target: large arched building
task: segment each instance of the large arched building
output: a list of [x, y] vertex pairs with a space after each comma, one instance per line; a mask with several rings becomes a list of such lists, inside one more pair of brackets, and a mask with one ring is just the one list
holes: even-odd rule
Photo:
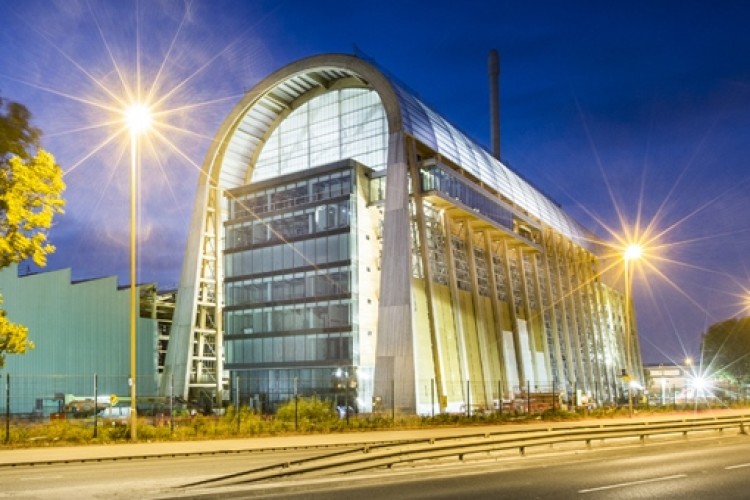
[[[310, 57], [291, 64], [268, 76], [243, 97], [223, 123], [207, 156], [197, 190], [166, 363], [167, 380], [173, 380], [176, 392], [193, 398], [203, 393], [219, 399], [229, 396], [270, 409], [296, 394], [349, 399], [363, 412], [380, 409], [417, 414], [489, 407], [519, 391], [585, 391], [600, 401], [612, 401], [623, 395], [623, 373], [642, 373], [636, 332], [626, 335], [622, 294], [603, 284], [596, 240], [551, 200], [437, 114], [373, 64], [359, 57], [335, 54]], [[627, 356], [626, 341], [632, 342], [631, 356]]]

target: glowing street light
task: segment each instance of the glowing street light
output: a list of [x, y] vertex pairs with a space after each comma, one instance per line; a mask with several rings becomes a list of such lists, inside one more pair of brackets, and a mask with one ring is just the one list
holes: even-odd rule
[[633, 417], [633, 401], [632, 394], [634, 386], [633, 383], [633, 373], [632, 358], [631, 305], [632, 279], [630, 262], [639, 260], [643, 253], [642, 247], [637, 244], [629, 244], [623, 253], [623, 257], [625, 281], [625, 313], [625, 329], [626, 351], [627, 376], [628, 384], [628, 402], [629, 416]]
[[130, 186], [130, 373], [130, 416], [131, 440], [136, 441], [137, 435], [136, 381], [137, 376], [136, 367], [136, 354], [137, 350], [136, 343], [138, 311], [138, 302], [136, 282], [137, 236], [136, 234], [137, 204], [137, 173], [140, 162], [140, 136], [147, 131], [151, 124], [151, 113], [148, 107], [142, 104], [133, 104], [126, 109], [124, 113], [125, 123], [130, 131], [131, 153]]
[[131, 132], [131, 135], [139, 135], [144, 132], [147, 131], [151, 124], [152, 119], [150, 109], [146, 106], [139, 104], [135, 104], [128, 107], [125, 111], [125, 119], [128, 128]]
[[628, 261], [640, 259], [643, 253], [643, 250], [640, 244], [629, 244], [625, 250], [624, 255], [624, 259], [627, 265]]

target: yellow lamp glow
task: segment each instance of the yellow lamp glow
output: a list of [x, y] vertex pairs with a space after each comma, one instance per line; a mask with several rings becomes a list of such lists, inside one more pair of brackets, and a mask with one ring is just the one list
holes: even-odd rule
[[625, 260], [631, 261], [640, 259], [642, 255], [643, 251], [641, 246], [637, 244], [631, 244], [625, 249], [624, 256]]
[[128, 127], [131, 131], [131, 133], [138, 134], [143, 132], [150, 127], [152, 120], [150, 109], [146, 106], [139, 104], [133, 104], [125, 110], [125, 120]]

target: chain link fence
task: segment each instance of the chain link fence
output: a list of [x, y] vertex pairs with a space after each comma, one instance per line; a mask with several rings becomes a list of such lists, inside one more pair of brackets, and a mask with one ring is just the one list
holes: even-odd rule
[[[337, 373], [318, 379], [258, 377], [237, 375], [229, 379], [222, 404], [217, 404], [211, 394], [202, 394], [193, 401], [187, 401], [169, 391], [167, 395], [157, 393], [157, 380], [150, 376], [137, 378], [137, 411], [140, 424], [169, 425], [175, 417], [189, 417], [197, 414], [220, 415], [229, 406], [254, 414], [272, 416], [281, 406], [306, 398], [320, 400], [343, 419], [373, 416], [394, 419], [398, 416], [419, 414], [423, 417], [450, 415], [470, 417], [492, 415], [519, 415], [538, 414], [548, 411], [588, 411], [603, 407], [627, 406], [627, 394], [619, 393], [616, 400], [602, 398], [601, 394], [572, 386], [562, 387], [554, 383], [542, 385], [529, 383], [508, 388], [500, 381], [438, 383], [435, 379], [419, 381], [413, 398], [407, 386], [394, 380], [378, 395], [371, 381], [359, 380], [345, 372]], [[0, 404], [0, 416], [4, 421], [7, 437], [11, 426], [38, 425], [63, 420], [84, 426], [128, 424], [130, 415], [130, 380], [128, 376], [69, 375], [34, 376], [3, 373], [1, 385], [5, 389]], [[719, 407], [747, 404], [750, 390], [745, 384], [725, 384], [700, 393], [667, 388], [659, 392], [640, 391], [632, 397], [635, 407], [687, 409], [709, 406]], [[412, 401], [416, 408], [400, 407], [403, 401]]]

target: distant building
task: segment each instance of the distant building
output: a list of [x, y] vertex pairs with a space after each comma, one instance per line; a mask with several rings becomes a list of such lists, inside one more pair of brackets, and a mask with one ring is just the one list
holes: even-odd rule
[[684, 391], [688, 386], [691, 375], [686, 366], [667, 364], [659, 364], [657, 365], [644, 365], [644, 374], [646, 378], [646, 384], [644, 388], [647, 392], [650, 400], [664, 404], [675, 404], [678, 394], [682, 395]]
[[696, 400], [701, 401], [718, 397], [723, 398], [738, 398], [740, 394], [744, 397], [744, 388], [730, 385], [725, 381], [716, 379], [703, 368], [690, 363], [680, 364], [648, 364], [643, 367], [646, 381], [645, 388], [648, 394], [649, 400], [653, 403], [664, 405], [681, 404]]
[[[103, 395], [115, 394], [122, 398], [129, 397], [130, 355], [129, 310], [129, 288], [118, 288], [116, 276], [71, 283], [70, 269], [19, 276], [15, 265], [0, 271], [0, 293], [3, 298], [2, 306], [11, 321], [25, 325], [35, 348], [24, 355], [8, 355], [0, 372], [5, 382], [10, 375], [10, 411], [15, 414], [47, 415], [60, 411], [62, 405], [71, 398], [93, 398], [95, 390], [94, 375], [98, 378], [98, 394]], [[141, 299], [141, 315], [137, 327], [137, 369], [139, 396], [157, 395], [158, 380], [159, 326], [157, 296], [152, 285], [139, 286]], [[162, 323], [161, 330], [168, 330], [168, 321]], [[4, 397], [0, 407], [5, 407]]]
[[[320, 55], [295, 62], [268, 76], [245, 95], [226, 118], [206, 158], [198, 186], [162, 385], [173, 378], [178, 393], [191, 398], [210, 392], [218, 399], [236, 398], [271, 409], [296, 394], [353, 400], [361, 411], [391, 409], [406, 413], [461, 411], [467, 407], [491, 408], [497, 401], [523, 391], [583, 391], [602, 403], [622, 398], [627, 372], [642, 381], [637, 331], [625, 334], [623, 295], [603, 282], [601, 256], [595, 238], [545, 195], [474, 142], [373, 64], [351, 55]], [[626, 342], [630, 340], [632, 360], [628, 368]]]

